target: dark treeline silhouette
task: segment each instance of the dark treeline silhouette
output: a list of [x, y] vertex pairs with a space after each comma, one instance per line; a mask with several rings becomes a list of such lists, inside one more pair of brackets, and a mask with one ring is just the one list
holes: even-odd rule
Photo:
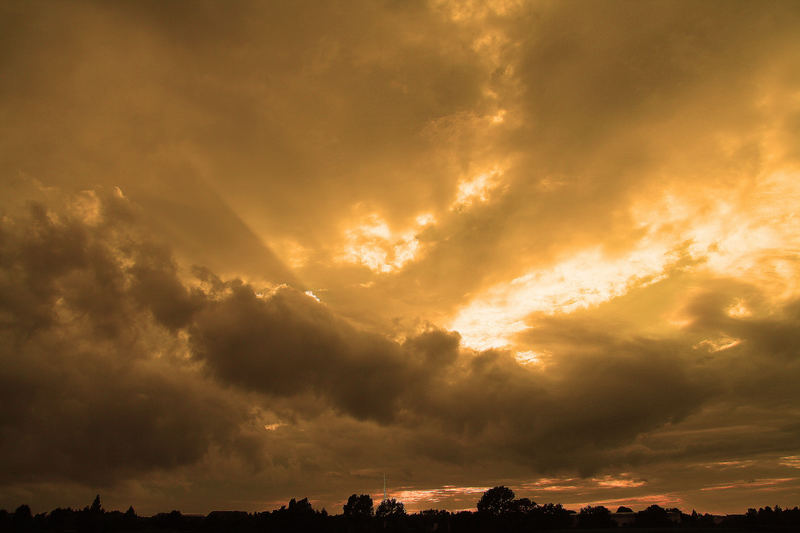
[[623, 529], [657, 531], [680, 529], [688, 532], [715, 529], [734, 531], [800, 531], [800, 508], [783, 509], [779, 506], [748, 510], [745, 514], [718, 516], [696, 513], [687, 514], [675, 508], [663, 508], [655, 504], [638, 512], [622, 505], [614, 512], [603, 506], [587, 506], [576, 512], [551, 503], [540, 505], [527, 498], [516, 498], [512, 490], [502, 485], [485, 492], [477, 503], [477, 512], [461, 511], [427, 510], [407, 515], [403, 504], [393, 499], [383, 500], [376, 509], [370, 495], [350, 495], [340, 514], [329, 515], [325, 509], [315, 510], [307, 498], [293, 499], [279, 509], [264, 512], [214, 511], [205, 516], [183, 514], [177, 510], [148, 517], [138, 516], [132, 506], [125, 512], [103, 510], [99, 494], [90, 505], [78, 510], [58, 508], [46, 513], [33, 515], [28, 505], [20, 505], [13, 513], [0, 509], [0, 531], [5, 532], [209, 532], [289, 532], [356, 533], [507, 533], [570, 529], [591, 530]]

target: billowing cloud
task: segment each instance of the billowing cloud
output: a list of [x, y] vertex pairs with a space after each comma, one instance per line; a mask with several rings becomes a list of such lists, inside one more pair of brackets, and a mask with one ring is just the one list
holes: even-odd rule
[[112, 219], [124, 213], [125, 205], [116, 198], [101, 203], [100, 223], [88, 224], [64, 211], [54, 212], [39, 204], [31, 205], [29, 216], [4, 220], [2, 231], [2, 369], [3, 423], [3, 482], [70, 480], [90, 484], [106, 484], [120, 478], [160, 469], [170, 469], [198, 461], [212, 444], [229, 447], [237, 438], [238, 428], [249, 416], [232, 396], [224, 393], [181, 362], [180, 340], [170, 333], [193, 307], [192, 295], [177, 280], [172, 262], [163, 250], [129, 238]]

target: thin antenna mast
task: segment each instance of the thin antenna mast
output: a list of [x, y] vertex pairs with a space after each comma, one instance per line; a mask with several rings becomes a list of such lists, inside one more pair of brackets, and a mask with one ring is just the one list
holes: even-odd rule
[[386, 475], [384, 471], [383, 476], [383, 500], [385, 501], [387, 500], [386, 485]]

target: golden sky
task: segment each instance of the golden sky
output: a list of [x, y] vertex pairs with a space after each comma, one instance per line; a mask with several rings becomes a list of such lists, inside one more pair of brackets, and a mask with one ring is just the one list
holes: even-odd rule
[[3, 2], [0, 7], [0, 384], [0, 507], [30, 503], [35, 511], [87, 504], [99, 491], [107, 508], [134, 506], [138, 512], [272, 509], [296, 496], [335, 513], [352, 492], [380, 494], [385, 471], [390, 491], [410, 508], [472, 508], [485, 489], [502, 483], [539, 503], [678, 506], [686, 511], [740, 512], [749, 507], [800, 503], [800, 7], [797, 2], [475, 1], [311, 1], [280, 2]]

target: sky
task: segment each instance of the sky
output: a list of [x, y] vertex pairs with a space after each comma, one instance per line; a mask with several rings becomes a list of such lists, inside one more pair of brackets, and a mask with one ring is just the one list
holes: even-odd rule
[[675, 508], [730, 514], [763, 505], [800, 505], [800, 8], [797, 2], [362, 0], [222, 3], [201, 1], [35, 2], [0, 2], [0, 448], [0, 509], [28, 503], [35, 512], [88, 505], [98, 492], [106, 509], [135, 508], [138, 513], [272, 510], [295, 496], [336, 514], [352, 492], [382, 497], [383, 486], [409, 509], [473, 509], [483, 490], [503, 484], [538, 503]]

